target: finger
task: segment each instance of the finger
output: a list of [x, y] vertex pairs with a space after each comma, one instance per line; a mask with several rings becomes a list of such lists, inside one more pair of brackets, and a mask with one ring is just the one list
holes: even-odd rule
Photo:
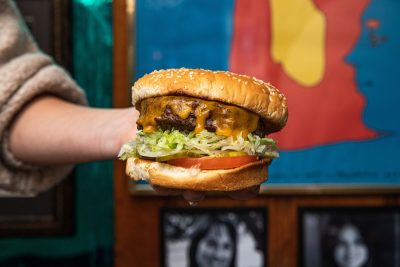
[[252, 187], [241, 190], [230, 192], [228, 192], [228, 194], [231, 198], [239, 200], [244, 200], [252, 198], [258, 195], [260, 190], [260, 186], [255, 186], [253, 187]]
[[157, 194], [164, 196], [173, 196], [182, 194], [182, 190], [178, 189], [168, 188], [155, 185], [152, 185], [153, 189], [155, 190]]
[[196, 203], [204, 199], [205, 195], [205, 193], [201, 191], [185, 190], [182, 195], [187, 201]]

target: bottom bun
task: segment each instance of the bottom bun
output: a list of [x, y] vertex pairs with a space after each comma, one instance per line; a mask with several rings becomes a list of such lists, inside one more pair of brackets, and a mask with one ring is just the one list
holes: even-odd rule
[[154, 185], [171, 188], [180, 189], [202, 191], [236, 191], [258, 185], [267, 180], [268, 173], [268, 169], [271, 159], [263, 159], [256, 162], [250, 163], [237, 168], [230, 169], [208, 170], [201, 170], [198, 168], [186, 168], [174, 166], [169, 164], [136, 158], [128, 158], [126, 165], [126, 174], [135, 180], [144, 180]]

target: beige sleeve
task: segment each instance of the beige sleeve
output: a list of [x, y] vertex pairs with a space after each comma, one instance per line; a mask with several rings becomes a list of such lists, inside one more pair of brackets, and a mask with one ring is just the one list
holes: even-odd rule
[[75, 103], [86, 104], [86, 99], [83, 92], [63, 69], [55, 64], [52, 59], [38, 50], [30, 35], [27, 31], [12, 1], [8, 0], [0, 0], [0, 27], [1, 31], [0, 38], [0, 195], [33, 195], [49, 188], [64, 178], [72, 170], [72, 166], [57, 166], [37, 167], [27, 165], [15, 158], [8, 148], [8, 130], [13, 119], [24, 106], [35, 97], [42, 94], [51, 94]]

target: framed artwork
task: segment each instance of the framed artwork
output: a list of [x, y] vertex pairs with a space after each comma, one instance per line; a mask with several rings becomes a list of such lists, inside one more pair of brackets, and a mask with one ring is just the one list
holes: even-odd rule
[[299, 220], [300, 218], [299, 266], [306, 267], [328, 267], [332, 266], [345, 267], [350, 266], [355, 267], [378, 266], [400, 266], [400, 208], [374, 207], [353, 207], [321, 208], [305, 208], [301, 209]]
[[[288, 0], [255, 1], [237, 0], [173, 0], [169, 1], [153, 0], [126, 0], [128, 31], [127, 49], [129, 86], [139, 77], [156, 69], [188, 67], [231, 71], [250, 75], [272, 83], [288, 96], [289, 118], [287, 125], [282, 131], [270, 136], [278, 141], [281, 156], [270, 164], [269, 179], [261, 186], [264, 193], [316, 194], [327, 193], [339, 194], [400, 192], [400, 151], [395, 148], [400, 146], [400, 127], [396, 108], [400, 93], [396, 88], [400, 55], [397, 51], [400, 40], [396, 25], [400, 25], [400, 3], [388, 0], [335, 1], [305, 0], [296, 2]], [[132, 193], [147, 193], [151, 191], [146, 184], [131, 183]]]
[[35, 236], [64, 235], [71, 234], [73, 230], [74, 213], [73, 210], [73, 182], [71, 176], [59, 185], [35, 197], [14, 197], [0, 198], [0, 236], [22, 236], [20, 237]]
[[[73, 175], [71, 175], [61, 183], [53, 188], [34, 197], [10, 197], [0, 198], [0, 236], [30, 236], [57, 235], [70, 234], [73, 230], [73, 220], [74, 216], [73, 207]], [[68, 25], [69, 17], [69, 0], [17, 0], [16, 3], [28, 27], [39, 46], [45, 53], [52, 55], [56, 62], [68, 69], [70, 66], [70, 54], [71, 49], [69, 39], [69, 29]]]
[[161, 266], [167, 267], [171, 266], [178, 267], [189, 266], [210, 267], [214, 266], [225, 267], [231, 266], [246, 267], [266, 266], [265, 262], [267, 249], [267, 214], [266, 209], [249, 207], [247, 208], [220, 208], [216, 209], [212, 208], [204, 208], [162, 209], [160, 218], [161, 238]]
[[71, 69], [72, 50], [70, 37], [70, 8], [71, 0], [16, 0], [17, 5], [28, 27], [42, 51], [52, 56], [57, 63], [69, 70]]

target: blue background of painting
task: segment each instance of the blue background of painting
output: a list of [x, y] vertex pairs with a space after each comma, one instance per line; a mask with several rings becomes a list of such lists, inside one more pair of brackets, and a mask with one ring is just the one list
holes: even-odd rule
[[[270, 178], [267, 183], [271, 184], [303, 184], [360, 183], [367, 184], [372, 183], [395, 184], [400, 183], [400, 155], [399, 151], [400, 145], [399, 131], [400, 127], [399, 113], [395, 107], [400, 99], [400, 91], [397, 87], [396, 79], [400, 73], [396, 63], [400, 62], [400, 37], [398, 33], [400, 1], [386, 0], [375, 0], [370, 2], [359, 22], [363, 25], [361, 34], [353, 49], [343, 60], [355, 67], [357, 89], [365, 97], [364, 124], [380, 133], [379, 138], [367, 141], [351, 141], [315, 147], [299, 151], [281, 151], [281, 157], [273, 162], [270, 168]], [[136, 71], [135, 76], [139, 77], [156, 69], [183, 67], [213, 69], [228, 69], [229, 56], [232, 37], [234, 0], [214, 0], [138, 0], [136, 12]], [[387, 37], [387, 41], [374, 47], [370, 44], [366, 22], [370, 19], [380, 20], [380, 27], [376, 30], [376, 34]]]

